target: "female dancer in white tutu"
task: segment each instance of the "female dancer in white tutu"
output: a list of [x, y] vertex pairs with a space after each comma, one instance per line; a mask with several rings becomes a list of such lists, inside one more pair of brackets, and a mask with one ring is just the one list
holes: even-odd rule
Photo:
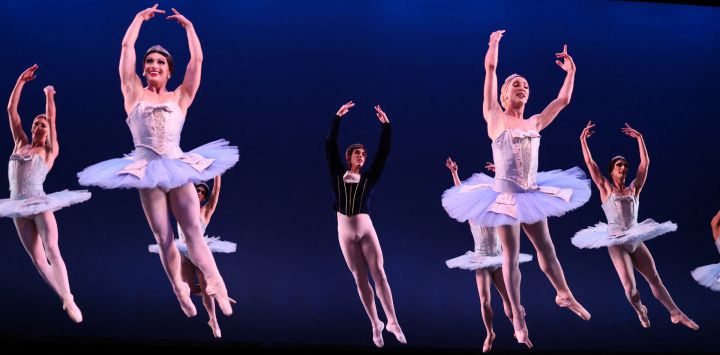
[[651, 288], [653, 295], [669, 310], [672, 323], [680, 323], [697, 331], [698, 325], [686, 316], [676, 305], [661, 280], [650, 252], [643, 242], [663, 234], [676, 230], [678, 226], [671, 222], [658, 223], [651, 219], [638, 223], [637, 218], [639, 203], [639, 197], [647, 177], [649, 162], [649, 158], [643, 137], [640, 133], [626, 124], [621, 131], [638, 142], [640, 154], [640, 161], [635, 179], [627, 186], [625, 185], [628, 169], [627, 160], [620, 155], [611, 159], [608, 169], [610, 179], [605, 178], [592, 157], [587, 140], [593, 133], [594, 124], [589, 121], [580, 136], [584, 159], [593, 181], [599, 190], [602, 207], [608, 221], [578, 232], [572, 239], [572, 243], [579, 248], [592, 248], [607, 247], [609, 254], [624, 288], [628, 300], [637, 313], [642, 326], [646, 328], [650, 327], [647, 309], [642, 303], [636, 285], [633, 267], [637, 269], [647, 281]]
[[[697, 268], [691, 272], [692, 277], [700, 284], [715, 291], [720, 291], [720, 263], [702, 266]], [[711, 226], [714, 240], [719, 252], [720, 252], [720, 210], [711, 221]]]
[[57, 224], [53, 212], [67, 206], [88, 200], [92, 195], [86, 191], [71, 191], [65, 190], [45, 195], [43, 183], [59, 154], [59, 149], [56, 125], [55, 89], [51, 86], [45, 87], [46, 103], [46, 112], [35, 117], [32, 124], [30, 141], [23, 130], [20, 117], [17, 109], [19, 104], [22, 90], [26, 82], [33, 80], [38, 66], [33, 65], [22, 73], [18, 79], [12, 92], [8, 105], [10, 127], [14, 142], [14, 148], [9, 162], [8, 173], [11, 198], [0, 200], [0, 217], [12, 217], [20, 239], [44, 281], [52, 288], [61, 299], [63, 309], [73, 321], [78, 323], [82, 321], [82, 313], [75, 303], [70, 289], [67, 270], [59, 249]]
[[562, 268], [557, 258], [547, 224], [547, 217], [561, 215], [584, 204], [590, 197], [589, 183], [581, 169], [575, 167], [565, 171], [558, 170], [538, 173], [539, 132], [551, 124], [560, 111], [571, 101], [576, 67], [565, 46], [563, 52], [556, 54], [556, 64], [567, 73], [558, 96], [540, 113], [524, 119], [524, 111], [529, 95], [529, 85], [524, 77], [514, 74], [506, 79], [501, 89], [500, 104], [497, 95], [497, 77], [496, 73], [499, 43], [504, 30], [491, 33], [485, 61], [486, 74], [484, 88], [483, 115], [487, 123], [496, 172], [494, 179], [484, 174], [475, 174], [460, 185], [447, 190], [443, 195], [442, 203], [449, 215], [461, 222], [470, 220], [479, 225], [496, 227], [504, 251], [503, 274], [512, 308], [514, 330], [517, 341], [532, 347], [523, 316], [519, 311], [521, 307], [520, 296], [519, 245], [520, 227], [524, 230], [536, 249], [540, 266], [551, 282], [557, 293], [555, 301], [560, 307], [567, 307], [583, 319], [588, 320], [591, 316], [575, 299], [566, 282]]
[[[207, 283], [204, 276], [199, 268], [197, 268], [187, 256], [187, 249], [186, 238], [180, 226], [178, 224], [178, 234], [179, 238], [174, 241], [179, 250], [181, 255], [181, 274], [183, 279], [189, 286], [192, 294], [200, 295], [209, 317], [208, 324], [212, 330], [213, 334], [215, 338], [221, 338], [221, 332], [215, 311], [215, 304], [206, 291]], [[200, 206], [200, 220], [201, 230], [203, 235], [218, 204], [221, 185], [221, 178], [219, 174], [214, 179], [212, 192], [208, 195], [210, 188], [205, 182], [195, 184], [195, 186]], [[205, 241], [212, 252], [227, 253], [232, 253], [236, 251], [236, 244], [232, 242], [223, 241], [218, 237], [209, 237], [205, 236]], [[159, 253], [159, 248], [157, 244], [153, 244], [149, 246], [149, 251], [155, 253]], [[195, 276], [200, 284], [195, 284]], [[235, 303], [234, 299], [230, 298], [230, 303]]]
[[[505, 314], [512, 323], [513, 316], [504, 281], [501, 268], [503, 261], [502, 251], [494, 227], [482, 227], [469, 220], [470, 229], [474, 240], [474, 251], [469, 251], [463, 255], [446, 261], [446, 265], [450, 268], [458, 268], [475, 271], [478, 291], [481, 304], [481, 312], [487, 335], [483, 345], [483, 352], [490, 352], [495, 336], [492, 325], [493, 317], [491, 302], [490, 284], [493, 283], [501, 297]], [[451, 172], [455, 186], [459, 186], [461, 182], [458, 176], [458, 165], [449, 156], [446, 162], [446, 166]], [[532, 260], [532, 256], [527, 254], [519, 254], [519, 262], [526, 262]], [[488, 162], [486, 168], [491, 171], [495, 171], [494, 164]], [[520, 312], [524, 312], [522, 306]]]
[[391, 136], [391, 127], [387, 116], [379, 106], [375, 106], [376, 115], [381, 123], [382, 129], [378, 150], [369, 170], [361, 174], [366, 158], [366, 152], [363, 144], [352, 144], [347, 148], [345, 156], [348, 168], [344, 167], [340, 159], [337, 143], [341, 119], [355, 104], [351, 101], [340, 107], [333, 122], [330, 134], [326, 139], [326, 153], [329, 166], [332, 188], [335, 198], [334, 207], [337, 217], [339, 243], [346, 262], [356, 282], [359, 296], [372, 325], [373, 342], [379, 348], [385, 346], [381, 331], [386, 327], [378, 316], [372, 288], [369, 283], [368, 270], [375, 284], [375, 289], [387, 318], [387, 330], [395, 335], [398, 341], [405, 344], [406, 340], [396, 317], [391, 290], [383, 267], [384, 259], [377, 235], [369, 215], [369, 202], [372, 191], [379, 179], [390, 150]]
[[228, 141], [220, 140], [206, 144], [186, 153], [181, 150], [179, 143], [181, 131], [187, 111], [193, 101], [201, 80], [201, 68], [203, 57], [200, 42], [190, 21], [173, 9], [174, 14], [166, 18], [177, 21], [186, 30], [191, 58], [187, 66], [183, 83], [173, 91], [168, 91], [166, 87], [173, 70], [173, 61], [169, 53], [160, 46], [153, 46], [144, 54], [142, 66], [148, 85], [144, 87], [135, 71], [136, 59], [135, 44], [142, 23], [165, 11], [157, 9], [157, 4], [138, 13], [126, 32], [122, 45], [119, 69], [125, 107], [128, 117], [126, 121], [132, 133], [135, 149], [131, 154], [123, 158], [113, 159], [90, 166], [78, 174], [80, 183], [84, 185], [95, 185], [107, 188], [137, 188], [147, 220], [160, 248], [160, 258], [184, 313], [189, 317], [196, 316], [196, 310], [190, 298], [190, 288], [182, 279], [179, 253], [173, 242], [174, 237], [169, 217], [171, 211], [185, 235], [190, 259], [202, 272], [207, 283], [206, 293], [217, 302], [224, 315], [232, 314], [231, 301], [211, 253], [203, 238], [200, 222], [200, 210], [193, 183], [211, 179], [234, 165], [238, 159], [237, 147], [228, 146]]

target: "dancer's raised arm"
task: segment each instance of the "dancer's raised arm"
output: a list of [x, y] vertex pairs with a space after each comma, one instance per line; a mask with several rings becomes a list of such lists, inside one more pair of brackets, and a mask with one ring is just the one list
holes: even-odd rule
[[650, 161], [649, 162], [649, 157], [642, 134], [625, 123], [625, 127], [622, 128], [622, 132], [632, 138], [636, 139], [638, 143], [639, 149], [640, 161], [635, 178], [631, 184], [630, 184], [634, 191], [634, 195], [639, 195], [643, 187], [646, 180]]
[[220, 192], [221, 186], [221, 176], [217, 174], [214, 178], [213, 188], [211, 193], [205, 206], [204, 212], [205, 216], [204, 217], [206, 222], [209, 223], [210, 219], [211, 219], [212, 215], [216, 209], [219, 199]]
[[158, 3], [153, 6], [141, 11], [137, 14], [128, 28], [122, 42], [119, 68], [119, 72], [121, 83], [121, 88], [124, 98], [125, 111], [129, 114], [137, 101], [141, 98], [142, 90], [142, 84], [136, 72], [136, 56], [135, 45], [142, 23], [152, 18], [158, 13], [165, 13], [165, 11], [157, 9]]
[[176, 20], [186, 31], [190, 55], [190, 59], [187, 66], [183, 82], [176, 91], [177, 99], [179, 105], [185, 112], [192, 103], [199, 87], [201, 81], [201, 77], [203, 54], [200, 42], [192, 23], [174, 8], [172, 8], [173, 15], [167, 17], [168, 20]]
[[498, 54], [499, 42], [506, 30], [499, 30], [492, 33], [489, 40], [487, 52], [485, 58], [485, 73], [483, 107], [483, 116], [488, 125], [488, 132], [492, 139], [496, 136], [493, 132], [503, 127], [498, 127], [501, 123], [498, 122], [501, 111], [498, 100], [498, 90], [496, 69], [498, 61]]
[[567, 52], [567, 45], [564, 45], [562, 53], [556, 53], [556, 64], [566, 72], [566, 76], [557, 98], [552, 101], [537, 117], [537, 130], [539, 131], [550, 125], [562, 109], [570, 103], [573, 91], [576, 68], [575, 64], [572, 58]]
[[603, 176], [601, 171], [596, 163], [593, 159], [587, 142], [587, 138], [594, 134], [593, 128], [596, 126], [590, 120], [580, 135], [580, 140], [585, 163], [590, 173], [590, 176], [600, 192], [601, 197], [601, 201], [604, 201], [609, 195], [612, 192], [609, 180]]
[[56, 125], [56, 107], [54, 98], [55, 94], [55, 90], [53, 86], [49, 85], [44, 88], [44, 92], [46, 96], [46, 110], [45, 114], [48, 124], [48, 135], [46, 147], [47, 153], [46, 158], [46, 164], [51, 168], [59, 153], [59, 148]]
[[29, 143], [27, 136], [23, 130], [21, 120], [17, 108], [18, 108], [22, 90], [26, 82], [36, 79], [35, 72], [38, 68], [38, 64], [34, 64], [23, 72], [17, 80], [10, 97], [7, 108], [11, 132], [13, 137], [14, 144], [15, 144], [13, 152], [20, 147]]

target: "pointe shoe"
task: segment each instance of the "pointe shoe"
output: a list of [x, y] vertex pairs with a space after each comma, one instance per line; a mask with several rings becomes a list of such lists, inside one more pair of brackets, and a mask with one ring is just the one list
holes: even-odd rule
[[221, 338], [221, 330], [218, 323], [217, 319], [210, 319], [208, 322], [208, 324], [212, 331], [214, 337], [217, 339]]
[[533, 345], [529, 338], [528, 331], [526, 324], [525, 325], [523, 321], [523, 327], [519, 330], [515, 330], [514, 333], [514, 337], [516, 338], [517, 342], [521, 344], [525, 344], [528, 348], [532, 348], [534, 346]]
[[76, 323], [81, 323], [83, 319], [82, 313], [75, 303], [72, 294], [63, 300], [63, 304], [62, 308], [68, 315], [71, 320]]
[[493, 341], [494, 341], [495, 337], [495, 333], [493, 332], [488, 334], [483, 344], [483, 347], [482, 352], [485, 353], [489, 352], [491, 350]]
[[232, 308], [232, 304], [236, 304], [236, 301], [227, 295], [227, 291], [224, 286], [220, 288], [215, 288], [207, 287], [206, 290], [207, 295], [213, 299], [218, 305], [222, 312], [226, 316], [231, 316], [233, 312]]
[[573, 298], [568, 300], [562, 299], [557, 295], [555, 301], [558, 306], [564, 308], [568, 308], [582, 319], [588, 321], [591, 317], [590, 313], [578, 302]]
[[640, 305], [641, 309], [638, 313], [637, 311], [639, 319], [643, 328], [650, 328], [650, 320], [649, 320], [647, 307], [644, 305]]
[[195, 305], [194, 305], [190, 296], [190, 289], [188, 285], [183, 282], [179, 288], [173, 289], [179, 302], [182, 310], [187, 317], [193, 317], [197, 315], [197, 311]]
[[386, 330], [391, 333], [395, 335], [395, 336], [398, 341], [399, 342], [403, 344], [407, 344], [407, 342], [402, 330], [399, 325], [400, 324], [394, 323], [388, 323]]
[[681, 323], [683, 325], [693, 330], [698, 330], [699, 326], [691, 319], [683, 313], [682, 313], [672, 316], [671, 316], [671, 322], [675, 324]]
[[382, 332], [385, 327], [384, 323], [380, 321], [379, 320], [374, 328], [373, 326], [373, 334], [372, 339], [376, 347], [381, 348], [384, 346], [384, 341], [382, 336]]

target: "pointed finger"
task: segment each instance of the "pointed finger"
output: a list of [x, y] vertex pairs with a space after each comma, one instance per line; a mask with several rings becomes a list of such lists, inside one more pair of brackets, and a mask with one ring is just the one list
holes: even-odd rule
[[173, 12], [174, 13], [177, 15], [181, 15], [180, 14], [175, 8], [171, 8], [171, 9]]
[[563, 51], [564, 54], [567, 54], [567, 44], [564, 44]]

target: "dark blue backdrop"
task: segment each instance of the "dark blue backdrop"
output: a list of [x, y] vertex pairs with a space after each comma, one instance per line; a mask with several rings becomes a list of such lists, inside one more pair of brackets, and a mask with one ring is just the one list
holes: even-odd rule
[[[443, 161], [450, 154], [459, 163], [461, 179], [480, 169], [491, 155], [481, 110], [484, 56], [490, 32], [507, 29], [501, 44], [498, 74], [501, 80], [515, 71], [527, 76], [532, 90], [527, 115], [538, 112], [556, 96], [564, 77], [553, 56], [567, 42], [578, 67], [573, 101], [543, 133], [540, 170], [583, 166], [578, 136], [588, 119], [599, 124], [590, 144], [598, 163], [620, 153], [637, 163], [637, 144], [619, 132], [624, 121], [644, 133], [652, 161], [639, 218], [672, 219], [680, 229], [648, 243], [666, 285], [680, 307], [702, 326], [697, 333], [670, 323], [668, 315], [638, 274], [638, 287], [650, 313], [652, 328], [643, 330], [628, 302], [605, 250], [578, 250], [568, 242], [574, 232], [603, 219], [595, 187], [589, 204], [549, 222], [556, 248], [573, 292], [594, 315], [588, 323], [554, 305], [554, 291], [535, 262], [523, 265], [523, 299], [532, 340], [539, 350], [709, 350], [720, 326], [718, 294], [700, 286], [688, 274], [694, 267], [719, 261], [707, 224], [718, 207], [717, 146], [720, 8], [603, 1], [334, 1], [249, 0], [243, 1], [176, 1], [160, 3], [160, 8], [176, 7], [195, 24], [205, 55], [202, 85], [188, 115], [182, 145], [186, 150], [222, 136], [240, 147], [241, 161], [225, 175], [220, 203], [207, 232], [239, 243], [236, 254], [215, 256], [231, 294], [238, 302], [232, 318], [219, 317], [225, 340], [243, 342], [372, 346], [369, 324], [340, 251], [322, 143], [337, 107], [351, 98], [358, 104], [344, 120], [339, 143], [365, 142], [373, 156], [380, 130], [371, 105], [382, 104], [394, 128], [392, 152], [372, 201], [372, 217], [381, 241], [398, 316], [412, 347], [480, 349], [485, 336], [473, 273], [447, 269], [443, 261], [472, 248], [468, 227], [449, 218], [440, 205], [440, 193], [453, 184]], [[57, 212], [61, 249], [68, 267], [72, 289], [86, 319], [80, 326], [69, 322], [58, 300], [35, 271], [19, 243], [11, 219], [0, 219], [0, 267], [4, 270], [0, 298], [0, 334], [7, 336], [82, 336], [125, 339], [211, 341], [202, 307], [196, 319], [185, 320], [156, 255], [146, 252], [152, 239], [135, 190], [94, 190], [91, 201]], [[0, 2], [0, 34], [2, 41], [0, 88], [7, 98], [19, 73], [38, 62], [38, 79], [26, 85], [19, 110], [25, 124], [43, 109], [42, 87], [52, 83], [57, 90], [58, 126], [61, 154], [45, 185], [47, 192], [79, 187], [74, 174], [90, 164], [129, 152], [133, 147], [125, 122], [117, 69], [121, 38], [135, 14], [153, 3], [146, 1], [23, 1]], [[159, 42], [173, 53], [178, 71], [170, 84], [178, 85], [188, 56], [183, 28], [161, 17], [144, 23], [136, 48], [140, 52]], [[518, 349], [494, 291], [496, 348]], [[9, 130], [5, 129], [0, 151], [12, 152]], [[522, 252], [534, 251], [523, 235]], [[388, 347], [397, 344], [386, 335]]]

